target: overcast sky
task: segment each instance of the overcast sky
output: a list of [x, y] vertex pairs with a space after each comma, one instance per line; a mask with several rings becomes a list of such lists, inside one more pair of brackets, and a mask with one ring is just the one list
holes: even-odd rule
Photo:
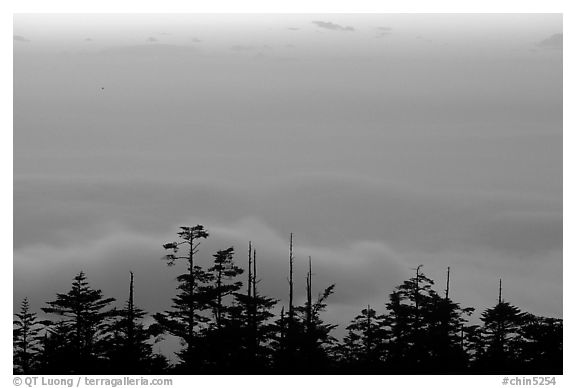
[[200, 261], [206, 264], [215, 250], [235, 246], [238, 262], [245, 266], [248, 239], [257, 245], [263, 292], [283, 301], [287, 299], [288, 238], [294, 232], [298, 297], [304, 297], [305, 261], [312, 255], [317, 289], [336, 283], [325, 319], [344, 326], [367, 304], [382, 312], [392, 289], [411, 276], [419, 263], [443, 290], [446, 266], [452, 267], [451, 292], [455, 301], [481, 310], [496, 303], [498, 279], [503, 278], [503, 298], [525, 310], [547, 316], [562, 317], [562, 19], [559, 14], [439, 15], [329, 15], [17, 15], [14, 24], [14, 302], [28, 295], [35, 309], [68, 289], [75, 274], [84, 269], [93, 286], [122, 301], [126, 299], [130, 269], [135, 272], [137, 304], [151, 312], [169, 308], [179, 270], [164, 265], [162, 243], [174, 240], [179, 226], [203, 223], [212, 235], [200, 249]]

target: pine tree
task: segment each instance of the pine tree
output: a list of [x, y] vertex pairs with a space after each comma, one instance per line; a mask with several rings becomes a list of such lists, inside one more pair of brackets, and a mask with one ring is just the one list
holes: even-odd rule
[[101, 290], [92, 289], [87, 282], [84, 272], [80, 272], [74, 279], [71, 290], [65, 294], [59, 293], [54, 301], [47, 302], [49, 307], [41, 308], [45, 313], [60, 316], [59, 324], [69, 331], [66, 345], [70, 347], [69, 352], [74, 355], [70, 360], [70, 373], [83, 373], [96, 372], [101, 369], [104, 362], [103, 357], [107, 340], [111, 333], [107, 330], [111, 321], [117, 314], [116, 310], [110, 308], [110, 304], [116, 300], [112, 298], [103, 298]]
[[521, 340], [514, 345], [513, 351], [517, 358], [521, 363], [522, 370], [540, 374], [561, 374], [563, 362], [562, 356], [563, 344], [563, 323], [561, 319], [536, 316], [532, 314], [526, 314], [520, 327], [519, 330]]
[[376, 372], [382, 368], [386, 359], [386, 347], [389, 335], [385, 326], [384, 315], [379, 315], [369, 305], [367, 308], [362, 310], [360, 314], [354, 318], [350, 324], [346, 327], [347, 333], [338, 349], [339, 364], [348, 370], [367, 372]]
[[71, 363], [77, 363], [75, 349], [71, 347], [72, 339], [72, 333], [67, 325], [62, 321], [56, 322], [44, 322], [48, 325], [44, 327], [44, 335], [41, 339], [41, 350], [38, 355], [38, 365], [37, 372], [40, 374], [67, 374], [71, 373]]
[[205, 295], [212, 310], [213, 320], [203, 331], [204, 367], [213, 371], [225, 370], [234, 367], [239, 351], [239, 340], [240, 332], [237, 320], [238, 308], [233, 302], [232, 296], [242, 288], [242, 282], [236, 279], [245, 271], [234, 263], [234, 249], [231, 247], [225, 250], [221, 250], [214, 254], [213, 266], [207, 270], [213, 282], [200, 288], [201, 292]]
[[[165, 256], [169, 266], [173, 266], [178, 259], [187, 261], [187, 271], [177, 277], [179, 294], [173, 299], [173, 309], [165, 313], [158, 313], [153, 316], [161, 329], [181, 339], [183, 349], [177, 354], [182, 362], [182, 367], [187, 371], [201, 367], [198, 362], [199, 356], [196, 351], [198, 346], [196, 342], [196, 327], [200, 324], [210, 321], [202, 312], [209, 308], [208, 296], [198, 289], [212, 280], [212, 275], [207, 273], [204, 269], [194, 263], [194, 259], [197, 254], [201, 239], [206, 239], [209, 235], [202, 225], [191, 227], [183, 226], [178, 234], [182, 241], [163, 244], [164, 249], [173, 252]], [[188, 252], [183, 256], [175, 256], [181, 245], [187, 246]]]
[[124, 308], [118, 312], [118, 318], [112, 325], [110, 329], [115, 333], [109, 344], [109, 370], [121, 373], [135, 374], [150, 373], [156, 373], [168, 368], [167, 362], [163, 356], [153, 353], [153, 347], [150, 343], [151, 333], [142, 323], [146, 313], [135, 305], [134, 298], [134, 276], [131, 270], [130, 275], [129, 297]]
[[466, 321], [465, 317], [471, 314], [474, 309], [468, 308], [462, 308], [448, 297], [449, 282], [443, 299], [432, 287], [435, 283], [422, 273], [419, 266], [416, 270], [416, 276], [397, 287], [390, 296], [390, 300], [387, 304], [387, 312], [385, 323], [391, 335], [388, 347], [387, 365], [390, 370], [406, 373], [414, 371], [420, 372], [449, 371], [460, 370], [466, 367], [467, 358], [463, 348], [461, 336], [461, 329]]
[[249, 251], [249, 265], [248, 290], [247, 294], [239, 293], [235, 293], [235, 299], [239, 307], [240, 305], [243, 312], [244, 322], [241, 326], [242, 328], [242, 337], [244, 353], [244, 362], [240, 361], [237, 365], [248, 371], [253, 371], [264, 370], [270, 367], [271, 363], [271, 350], [270, 346], [273, 341], [275, 333], [275, 326], [268, 322], [274, 315], [271, 311], [278, 301], [260, 294], [257, 286], [259, 283], [256, 249], [250, 244]]
[[331, 285], [318, 295], [315, 302], [312, 298], [312, 260], [309, 256], [309, 266], [306, 283], [306, 290], [307, 298], [304, 306], [297, 307], [296, 310], [301, 318], [296, 322], [301, 324], [298, 331], [299, 335], [295, 342], [298, 344], [297, 357], [301, 365], [301, 369], [305, 371], [317, 371], [326, 370], [330, 365], [329, 355], [335, 340], [329, 333], [337, 326], [324, 323], [319, 314], [327, 308], [326, 300], [334, 291], [335, 285]]
[[14, 373], [30, 374], [34, 370], [37, 354], [40, 349], [40, 342], [41, 338], [39, 333], [41, 329], [40, 322], [37, 321], [37, 314], [30, 311], [30, 307], [28, 298], [24, 298], [21, 304], [20, 312], [15, 315], [17, 319], [13, 321], [14, 328], [13, 333], [14, 359]]
[[430, 370], [455, 373], [464, 370], [468, 365], [469, 361], [469, 357], [465, 350], [462, 340], [464, 326], [467, 322], [467, 318], [473, 313], [474, 308], [462, 308], [459, 304], [452, 301], [449, 296], [450, 278], [450, 267], [448, 267], [447, 274], [445, 294], [444, 298], [440, 298], [438, 294], [432, 294], [428, 303], [429, 307], [425, 315], [427, 326], [427, 339], [428, 347], [431, 353], [431, 362], [429, 366]]
[[502, 300], [502, 289], [500, 281], [498, 304], [491, 308], [485, 310], [481, 315], [481, 319], [483, 323], [483, 333], [485, 344], [485, 352], [480, 362], [482, 369], [493, 371], [507, 370], [514, 365], [514, 355], [512, 349], [512, 344], [519, 335], [519, 330], [524, 321], [526, 314], [516, 307]]
[[229, 312], [224, 301], [226, 297], [235, 294], [242, 286], [242, 282], [235, 279], [245, 271], [241, 268], [236, 266], [233, 260], [234, 250], [231, 246], [229, 249], [218, 251], [214, 256], [214, 265], [207, 271], [213, 275], [214, 283], [210, 291], [213, 295], [212, 302], [213, 312], [216, 325], [218, 329], [222, 328], [228, 318]]
[[427, 325], [426, 316], [432, 301], [439, 297], [432, 287], [433, 281], [420, 272], [421, 265], [417, 267], [415, 276], [396, 288], [390, 296], [390, 300], [387, 304], [386, 324], [389, 328], [391, 335], [388, 362], [389, 367], [401, 371], [421, 371], [429, 364], [431, 355], [426, 346], [426, 331]]

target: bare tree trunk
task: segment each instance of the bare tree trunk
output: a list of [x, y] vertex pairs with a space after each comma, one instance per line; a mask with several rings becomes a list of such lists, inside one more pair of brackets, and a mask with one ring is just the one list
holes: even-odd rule
[[192, 348], [194, 339], [194, 319], [195, 307], [193, 298], [194, 296], [194, 285], [195, 281], [194, 270], [194, 235], [192, 230], [190, 228], [190, 233], [189, 242], [190, 246], [189, 259], [189, 277], [190, 275], [189, 284], [188, 323], [187, 343], [188, 345], [187, 352], [190, 359], [194, 350]]
[[248, 300], [251, 300], [252, 284], [252, 244], [250, 240], [249, 242], [249, 246], [248, 259], [249, 263], [248, 268], [248, 291], [247, 289]]
[[447, 301], [449, 297], [449, 293], [450, 277], [450, 268], [448, 265], [447, 270], [447, 276], [446, 285], [445, 298]]
[[293, 301], [293, 235], [291, 232], [290, 237], [290, 255], [289, 260], [290, 258], [289, 275], [289, 313], [288, 311], [289, 319], [288, 325], [291, 326], [291, 320], [292, 322], [294, 316]]
[[367, 313], [367, 328], [366, 355], [371, 362], [372, 358], [371, 354], [372, 348], [372, 343], [371, 345], [372, 337], [371, 316], [371, 312], [370, 305], [368, 305]]
[[308, 332], [310, 332], [312, 328], [312, 273], [312, 269], [311, 258], [309, 255], [309, 269], [307, 277], [307, 318], [306, 316], [307, 322], [307, 326]]
[[128, 309], [127, 313], [128, 323], [127, 332], [128, 342], [130, 350], [134, 349], [133, 348], [134, 342], [134, 290], [133, 292], [134, 286], [134, 276], [132, 271], [130, 271], [130, 287], [129, 292]]
[[253, 290], [252, 294], [254, 299], [253, 308], [253, 330], [254, 352], [254, 357], [257, 358], [258, 354], [259, 342], [258, 333], [257, 310], [257, 285], [256, 287], [257, 281], [257, 275], [256, 252], [256, 248], [253, 251], [253, 285], [252, 283]]
[[249, 241], [248, 264], [248, 285], [247, 296], [248, 296], [246, 309], [247, 311], [248, 327], [252, 327], [252, 319], [253, 321], [252, 312], [252, 287], [253, 289], [252, 282], [252, 247], [252, 243], [253, 242]]

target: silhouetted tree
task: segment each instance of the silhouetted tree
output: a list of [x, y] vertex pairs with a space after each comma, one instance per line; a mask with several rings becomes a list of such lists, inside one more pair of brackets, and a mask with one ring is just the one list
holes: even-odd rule
[[[169, 266], [173, 266], [177, 260], [186, 260], [188, 264], [187, 272], [177, 276], [179, 293], [173, 300], [173, 309], [165, 313], [156, 313], [154, 317], [162, 329], [181, 339], [183, 350], [177, 354], [183, 363], [183, 367], [188, 370], [194, 367], [199, 359], [195, 353], [195, 329], [198, 324], [208, 322], [209, 318], [199, 313], [209, 307], [207, 297], [204, 293], [198, 292], [198, 288], [212, 280], [212, 275], [194, 263], [194, 257], [198, 252], [201, 239], [206, 239], [209, 235], [202, 224], [191, 227], [183, 226], [178, 234], [182, 241], [163, 244], [164, 248], [172, 252], [165, 256]], [[188, 246], [188, 253], [182, 257], [176, 255], [182, 245]]]
[[252, 269], [249, 272], [248, 287], [248, 294], [239, 293], [235, 293], [235, 300], [244, 312], [243, 336], [245, 355], [245, 362], [239, 362], [239, 365], [244, 365], [244, 369], [249, 371], [262, 370], [270, 367], [271, 361], [271, 350], [270, 345], [275, 334], [275, 327], [269, 321], [274, 315], [271, 311], [278, 301], [260, 294], [257, 286], [260, 281], [258, 277], [256, 249], [251, 250], [252, 256], [249, 255], [249, 265]]
[[354, 318], [350, 324], [346, 327], [347, 333], [338, 349], [339, 364], [348, 370], [367, 372], [373, 372], [383, 367], [386, 357], [386, 346], [389, 340], [389, 334], [385, 326], [384, 315], [379, 315], [369, 305], [367, 308], [362, 310], [360, 314]]
[[516, 346], [514, 350], [516, 357], [521, 363], [521, 368], [525, 371], [538, 374], [553, 374], [562, 372], [563, 358], [562, 360], [563, 338], [563, 324], [561, 319], [553, 318], [541, 317], [530, 314], [526, 314], [519, 329], [521, 340]]
[[118, 312], [118, 318], [110, 327], [114, 334], [110, 341], [108, 353], [109, 361], [109, 370], [121, 373], [137, 374], [158, 373], [168, 369], [168, 364], [164, 356], [153, 353], [153, 347], [150, 342], [151, 336], [151, 332], [143, 325], [142, 321], [146, 314], [143, 310], [137, 307], [134, 302], [134, 275], [130, 271], [130, 277], [129, 296], [124, 308]]
[[390, 300], [387, 305], [388, 312], [385, 319], [385, 323], [389, 328], [391, 336], [388, 346], [387, 364], [389, 369], [401, 372], [418, 372], [451, 371], [466, 368], [467, 358], [462, 346], [461, 332], [462, 326], [466, 321], [465, 317], [471, 314], [474, 309], [468, 308], [463, 308], [449, 299], [447, 292], [444, 298], [440, 297], [437, 292], [432, 289], [434, 282], [423, 274], [418, 266], [415, 277], [398, 286], [390, 296]]
[[70, 346], [70, 353], [74, 355], [69, 361], [69, 373], [84, 373], [97, 372], [102, 369], [104, 352], [111, 333], [107, 330], [110, 322], [117, 314], [116, 310], [110, 308], [110, 304], [116, 300], [112, 298], [103, 298], [101, 290], [92, 289], [87, 282], [84, 272], [80, 272], [74, 279], [71, 290], [65, 294], [59, 293], [54, 301], [47, 302], [49, 307], [41, 308], [46, 313], [63, 317], [59, 322], [59, 329], [65, 328], [69, 331], [66, 340], [66, 345]]
[[17, 373], [29, 374], [34, 368], [36, 361], [35, 359], [38, 351], [40, 350], [40, 334], [41, 326], [37, 319], [37, 314], [30, 311], [30, 307], [28, 298], [24, 298], [21, 304], [20, 312], [15, 314], [16, 318], [13, 322], [14, 327], [13, 332], [14, 352], [13, 356], [14, 372]]
[[[526, 313], [502, 299], [502, 285], [500, 280], [498, 303], [480, 314], [482, 325], [468, 325], [467, 319], [474, 309], [462, 307], [451, 299], [450, 268], [447, 269], [445, 291], [441, 295], [433, 289], [434, 281], [423, 274], [419, 265], [415, 270], [415, 276], [398, 285], [389, 296], [384, 314], [379, 314], [368, 305], [350, 322], [343, 340], [337, 341], [331, 334], [336, 325], [323, 322], [322, 315], [335, 285], [329, 286], [314, 299], [312, 260], [309, 256], [305, 301], [297, 306], [294, 297], [294, 255], [293, 234], [290, 235], [287, 311], [282, 307], [276, 316], [273, 311], [278, 300], [263, 295], [256, 250], [250, 241], [248, 249], [248, 277], [245, 289], [240, 277], [245, 271], [235, 264], [233, 247], [215, 252], [211, 266], [207, 270], [195, 263], [199, 245], [209, 235], [201, 224], [193, 227], [181, 227], [180, 241], [166, 244], [168, 265], [174, 265], [177, 260], [186, 260], [188, 270], [177, 276], [178, 286], [171, 310], [153, 315], [156, 323], [146, 326], [146, 313], [135, 305], [134, 277], [131, 272], [127, 303], [119, 310], [110, 307], [115, 298], [104, 298], [101, 291], [90, 288], [83, 271], [75, 277], [70, 292], [59, 294], [41, 310], [50, 315], [59, 317], [54, 321], [39, 321], [25, 298], [13, 323], [14, 372], [47, 374], [94, 373], [319, 373], [347, 372], [352, 373], [526, 373], [549, 374], [562, 373], [563, 323], [561, 319], [541, 317]], [[153, 350], [155, 340], [161, 339], [164, 333], [181, 339], [182, 348], [177, 353], [181, 363], [173, 366]], [[183, 244], [185, 255], [176, 256]]]
[[41, 350], [38, 355], [38, 365], [37, 372], [40, 374], [64, 374], [71, 373], [70, 363], [77, 363], [75, 349], [71, 346], [72, 336], [69, 326], [62, 321], [57, 322], [46, 322], [47, 325], [44, 329], [44, 335], [41, 340]]
[[234, 263], [234, 249], [231, 247], [225, 250], [218, 251], [214, 256], [213, 266], [207, 270], [212, 282], [201, 287], [200, 291], [207, 296], [208, 304], [212, 311], [214, 321], [203, 330], [202, 344], [203, 342], [204, 368], [211, 370], [227, 370], [234, 367], [239, 351], [239, 338], [241, 334], [238, 325], [238, 317], [239, 312], [237, 306], [233, 305], [233, 295], [242, 288], [242, 282], [236, 279], [245, 271]]
[[498, 371], [509, 370], [517, 367], [512, 349], [512, 345], [520, 334], [519, 330], [524, 321], [526, 314], [516, 307], [507, 302], [503, 301], [501, 295], [501, 280], [500, 282], [499, 297], [497, 305], [482, 312], [481, 317], [483, 324], [483, 333], [485, 346], [485, 350], [483, 356], [479, 360], [481, 368], [491, 371]]
[[299, 346], [297, 358], [301, 363], [303, 370], [314, 371], [319, 371], [327, 369], [330, 363], [329, 356], [329, 352], [335, 340], [329, 333], [337, 326], [324, 323], [319, 314], [326, 309], [326, 299], [334, 292], [335, 285], [331, 285], [318, 295], [315, 302], [312, 298], [312, 260], [309, 256], [309, 267], [307, 276], [306, 287], [307, 299], [304, 305], [297, 308], [296, 309], [300, 317], [301, 327], [299, 331], [300, 335], [296, 342]]
[[463, 342], [463, 327], [467, 323], [467, 319], [473, 312], [474, 308], [461, 308], [459, 304], [452, 301], [449, 297], [449, 291], [450, 269], [448, 266], [445, 294], [444, 298], [440, 298], [437, 294], [431, 294], [428, 301], [429, 307], [425, 315], [427, 327], [427, 341], [431, 353], [432, 359], [429, 369], [441, 372], [457, 372], [467, 368], [469, 361], [469, 357], [465, 350]]

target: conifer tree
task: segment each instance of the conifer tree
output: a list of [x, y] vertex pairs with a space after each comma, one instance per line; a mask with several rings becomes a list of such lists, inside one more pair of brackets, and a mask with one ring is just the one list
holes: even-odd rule
[[[169, 266], [173, 266], [177, 260], [185, 260], [187, 264], [187, 271], [177, 277], [179, 294], [173, 299], [173, 309], [164, 313], [158, 313], [153, 316], [161, 329], [181, 339], [183, 349], [177, 354], [182, 362], [182, 367], [186, 370], [192, 370], [195, 364], [198, 369], [199, 355], [195, 352], [197, 345], [195, 340], [196, 334], [196, 327], [200, 324], [210, 321], [202, 312], [209, 308], [209, 298], [205, 293], [200, 292], [199, 288], [212, 280], [212, 275], [207, 273], [201, 266], [196, 265], [194, 261], [201, 241], [209, 236], [203, 225], [197, 225], [192, 227], [183, 226], [178, 234], [181, 240], [162, 245], [165, 249], [171, 252], [165, 258]], [[182, 245], [187, 246], [188, 253], [182, 256], [176, 255]]]
[[15, 314], [16, 318], [13, 322], [14, 327], [13, 331], [14, 353], [14, 372], [17, 373], [29, 374], [34, 370], [37, 354], [40, 349], [40, 333], [41, 327], [40, 323], [37, 319], [37, 314], [30, 311], [30, 307], [28, 298], [24, 298], [21, 304], [20, 312]]
[[262, 370], [270, 367], [272, 354], [270, 346], [275, 335], [275, 326], [268, 321], [275, 315], [271, 311], [278, 301], [260, 294], [257, 286], [260, 282], [258, 275], [258, 271], [256, 250], [254, 247], [249, 254], [249, 266], [248, 291], [247, 295], [239, 292], [235, 293], [235, 299], [244, 311], [245, 322], [243, 326], [243, 335], [245, 358], [244, 367], [247, 370]]
[[350, 324], [346, 327], [347, 333], [343, 340], [343, 344], [339, 348], [340, 364], [344, 366], [347, 370], [356, 370], [368, 372], [375, 371], [383, 366], [386, 356], [386, 347], [389, 334], [387, 332], [384, 323], [384, 316], [378, 314], [369, 306], [362, 310], [360, 315], [356, 316]]
[[319, 314], [327, 308], [326, 300], [334, 291], [335, 285], [331, 285], [318, 295], [317, 299], [313, 302], [312, 295], [312, 260], [309, 256], [309, 266], [307, 275], [306, 288], [307, 299], [304, 305], [296, 308], [300, 319], [294, 323], [300, 328], [296, 332], [300, 335], [295, 341], [298, 347], [297, 357], [301, 364], [303, 370], [314, 370], [318, 371], [328, 368], [330, 363], [329, 358], [329, 353], [332, 349], [335, 340], [329, 333], [337, 326], [330, 324], [326, 324], [321, 318]]
[[521, 340], [512, 350], [521, 363], [522, 370], [540, 374], [555, 374], [562, 373], [562, 369], [563, 361], [562, 357], [563, 343], [563, 324], [561, 319], [536, 316], [532, 314], [526, 314], [519, 330]]
[[146, 315], [145, 311], [139, 308], [135, 305], [134, 292], [134, 275], [131, 270], [130, 277], [129, 296], [124, 308], [118, 312], [118, 317], [110, 329], [115, 333], [109, 344], [109, 370], [121, 373], [137, 374], [144, 373], [156, 373], [168, 368], [168, 366], [164, 356], [153, 353], [153, 347], [150, 342], [151, 332], [143, 325], [142, 321]]
[[242, 288], [242, 282], [237, 278], [245, 271], [234, 263], [234, 248], [230, 248], [216, 252], [214, 256], [213, 266], [208, 269], [211, 282], [199, 288], [201, 292], [207, 296], [208, 304], [212, 311], [213, 321], [203, 331], [203, 342], [204, 367], [213, 370], [226, 370], [234, 367], [239, 354], [239, 338], [241, 334], [239, 329], [238, 308], [234, 303], [233, 295]]
[[59, 316], [60, 329], [65, 328], [69, 331], [67, 344], [70, 348], [70, 353], [74, 355], [70, 360], [70, 373], [82, 373], [95, 372], [101, 369], [104, 362], [103, 358], [105, 351], [106, 343], [110, 338], [110, 333], [107, 329], [111, 321], [117, 314], [116, 310], [110, 308], [110, 304], [116, 300], [112, 298], [103, 298], [101, 290], [92, 289], [87, 282], [84, 272], [80, 272], [74, 279], [71, 290], [67, 294], [59, 293], [54, 301], [47, 302], [49, 307], [41, 308], [45, 313]]
[[458, 304], [451, 301], [447, 294], [442, 299], [432, 287], [435, 283], [422, 273], [419, 266], [416, 270], [416, 276], [397, 287], [391, 295], [387, 307], [388, 312], [385, 320], [391, 335], [388, 351], [387, 364], [390, 369], [396, 369], [400, 372], [445, 370], [452, 368], [453, 364], [447, 362], [447, 357], [458, 362], [464, 359], [459, 335], [461, 327], [466, 321], [465, 317], [471, 313], [472, 309], [467, 308], [463, 309]]
[[[71, 369], [70, 365], [71, 361], [77, 357], [75, 352], [71, 345], [71, 332], [68, 326], [63, 321], [53, 322], [45, 321], [44, 334], [40, 342], [41, 346], [41, 350], [38, 355], [38, 365], [37, 372], [41, 374], [64, 374], [71, 373]], [[72, 361], [77, 363], [79, 361]]]
[[485, 347], [485, 352], [480, 362], [483, 368], [496, 371], [501, 370], [505, 370], [514, 364], [514, 353], [511, 346], [520, 334], [519, 331], [521, 326], [524, 322], [526, 314], [517, 307], [503, 301], [501, 295], [502, 289], [500, 281], [498, 304], [491, 308], [487, 309], [482, 313], [480, 318], [483, 323], [483, 332]]

